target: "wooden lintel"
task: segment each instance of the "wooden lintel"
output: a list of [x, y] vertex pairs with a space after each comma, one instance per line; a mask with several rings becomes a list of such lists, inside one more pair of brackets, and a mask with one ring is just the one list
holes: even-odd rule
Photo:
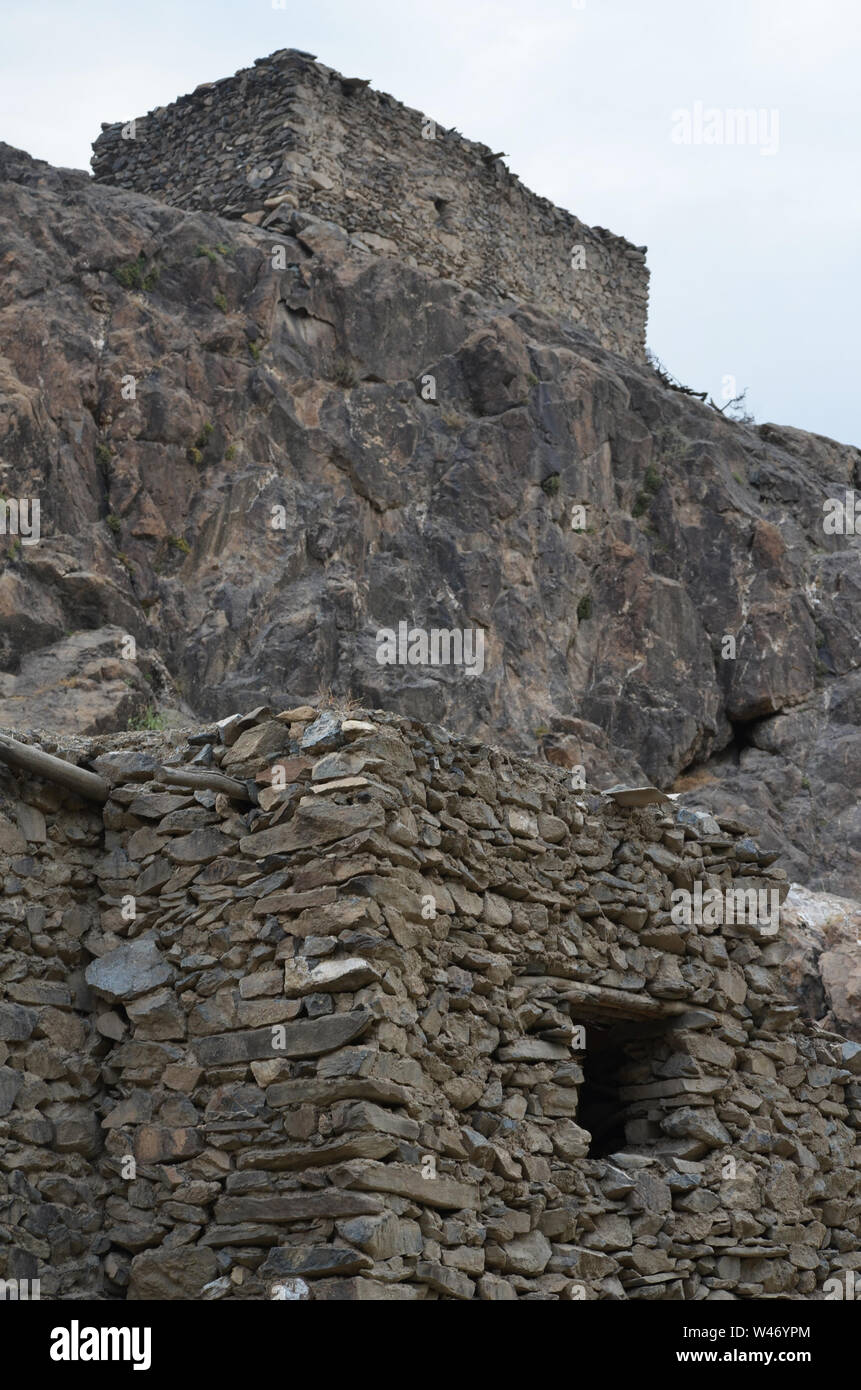
[[108, 799], [110, 790], [108, 784], [96, 774], [45, 752], [37, 747], [22, 743], [8, 735], [0, 734], [0, 759], [33, 775], [61, 784], [84, 798], [104, 803]]

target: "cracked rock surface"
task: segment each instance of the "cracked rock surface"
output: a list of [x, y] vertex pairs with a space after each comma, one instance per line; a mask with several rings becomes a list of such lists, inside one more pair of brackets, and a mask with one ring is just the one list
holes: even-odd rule
[[[456, 284], [360, 248], [343, 230], [294, 210], [268, 230], [169, 207], [0, 146], [0, 493], [41, 500], [41, 540], [31, 545], [0, 537], [0, 725], [89, 734], [124, 728], [152, 708], [212, 719], [264, 702], [279, 706], [313, 697], [322, 687], [570, 767], [582, 764], [592, 784], [646, 779], [714, 812], [755, 818], [765, 849], [783, 848], [790, 877], [841, 895], [861, 896], [859, 585], [856, 537], [823, 534], [823, 502], [861, 483], [859, 451], [791, 428], [741, 426], [662, 386], [653, 372], [602, 350], [587, 333], [534, 307], [492, 304]], [[376, 631], [399, 624], [486, 631], [484, 671], [378, 664]], [[124, 635], [136, 640], [136, 662], [121, 656]], [[571, 529], [574, 506], [585, 506], [584, 529]]]

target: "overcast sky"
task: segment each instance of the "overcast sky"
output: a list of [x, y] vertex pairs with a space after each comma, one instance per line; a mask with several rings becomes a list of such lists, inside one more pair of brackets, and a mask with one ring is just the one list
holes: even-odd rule
[[[271, 0], [0, 0], [0, 139], [56, 164], [88, 168], [91, 143], [104, 121], [125, 120], [245, 66], [279, 47], [301, 47], [347, 75], [362, 77], [440, 122], [508, 154], [507, 164], [528, 186], [584, 219], [646, 245], [652, 274], [649, 344], [683, 382], [720, 396], [726, 377], [734, 378], [758, 421], [774, 420], [861, 445], [858, 340], [861, 322], [858, 264], [861, 223], [861, 2], [855, 0], [457, 0]], [[762, 114], [754, 143], [730, 143], [727, 113], [744, 107]]]

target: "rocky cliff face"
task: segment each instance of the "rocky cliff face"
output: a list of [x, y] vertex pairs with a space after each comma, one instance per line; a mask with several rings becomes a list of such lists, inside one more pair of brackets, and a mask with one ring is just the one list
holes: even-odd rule
[[[528, 306], [488, 304], [476, 293], [363, 249], [336, 227], [290, 211], [267, 230], [172, 208], [0, 147], [0, 455], [5, 499], [41, 499], [39, 544], [5, 536], [0, 591], [0, 724], [88, 733], [121, 728], [150, 710], [181, 709], [212, 718], [263, 700], [282, 706], [326, 688], [584, 770], [591, 784], [644, 775], [717, 811], [752, 815], [793, 879], [861, 897], [859, 582], [855, 537], [823, 533], [823, 502], [861, 483], [859, 451], [787, 428], [745, 428], [662, 386], [655, 373], [601, 350], [586, 332]], [[378, 664], [376, 631], [403, 622], [426, 628], [483, 628], [487, 643], [483, 673]]]

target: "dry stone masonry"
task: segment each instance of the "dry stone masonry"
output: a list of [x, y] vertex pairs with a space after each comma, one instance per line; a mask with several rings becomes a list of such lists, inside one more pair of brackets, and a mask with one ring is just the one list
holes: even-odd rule
[[590, 330], [604, 347], [638, 361], [644, 356], [649, 280], [644, 251], [602, 228], [592, 228], [529, 190], [507, 169], [498, 153], [444, 128], [359, 80], [349, 79], [298, 50], [282, 50], [227, 79], [198, 87], [193, 93], [134, 121], [103, 125], [91, 159], [96, 180], [142, 192], [182, 208], [215, 212], [283, 232], [299, 229], [313, 218], [338, 223], [369, 251], [393, 257], [496, 298], [531, 301]]
[[613, 794], [571, 790], [570, 774], [401, 717], [303, 707], [275, 714], [265, 709], [187, 735], [139, 734], [81, 740], [55, 751], [88, 766], [111, 786], [105, 807], [23, 773], [0, 772], [0, 1277], [41, 1278], [42, 1297], [258, 1299], [824, 1299], [826, 1282], [858, 1269], [860, 1046], [805, 1023], [779, 989], [783, 941], [758, 924], [679, 926], [669, 912], [673, 889], [744, 887], [786, 893], [786, 876], [739, 821], [659, 802], [633, 808]]

